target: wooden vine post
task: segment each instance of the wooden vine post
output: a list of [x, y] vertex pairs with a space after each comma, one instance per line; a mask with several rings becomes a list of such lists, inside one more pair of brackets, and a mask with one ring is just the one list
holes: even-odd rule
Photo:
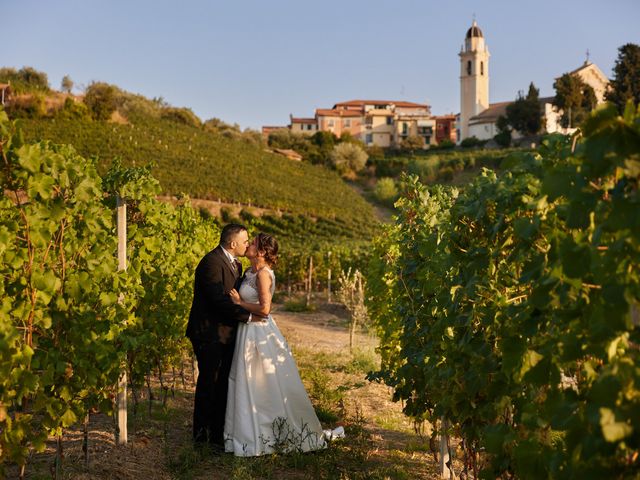
[[450, 461], [449, 444], [448, 432], [447, 431], [449, 426], [447, 421], [445, 417], [441, 417], [441, 422], [440, 447], [439, 466], [440, 474], [442, 479], [451, 479], [451, 471], [449, 465]]
[[[126, 445], [128, 440], [127, 423], [127, 376], [126, 369], [123, 365], [118, 382], [116, 404], [117, 425], [116, 434], [116, 443], [119, 445]], [[118, 270], [123, 271], [127, 269], [126, 246], [127, 241], [126, 210], [126, 202], [118, 196], [117, 199], [117, 223], [118, 245]], [[121, 293], [121, 300], [123, 298]]]
[[330, 305], [331, 301], [331, 251], [328, 252], [327, 271], [327, 301]]
[[313, 269], [313, 258], [311, 255], [309, 258], [309, 266], [307, 284], [308, 289], [307, 292], [306, 301], [306, 305], [309, 306], [311, 302], [312, 281]]

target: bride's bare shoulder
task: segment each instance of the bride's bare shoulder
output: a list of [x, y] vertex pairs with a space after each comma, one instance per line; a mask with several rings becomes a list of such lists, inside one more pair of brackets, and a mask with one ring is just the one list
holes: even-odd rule
[[258, 280], [262, 282], [266, 281], [271, 282], [272, 278], [272, 272], [269, 268], [265, 267], [258, 271], [256, 275]]

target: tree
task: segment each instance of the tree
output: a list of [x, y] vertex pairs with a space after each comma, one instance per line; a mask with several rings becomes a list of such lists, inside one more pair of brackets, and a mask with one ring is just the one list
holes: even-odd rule
[[510, 127], [524, 135], [534, 135], [540, 132], [542, 124], [542, 114], [539, 101], [539, 91], [532, 82], [525, 98], [521, 92], [519, 92], [516, 100], [507, 106], [506, 111], [506, 121]]
[[174, 122], [195, 127], [200, 127], [202, 123], [199, 118], [191, 109], [187, 108], [166, 107], [162, 109], [161, 114], [161, 118]]
[[618, 56], [613, 71], [614, 78], [610, 82], [611, 89], [606, 94], [606, 100], [615, 104], [621, 113], [624, 109], [627, 101], [631, 100], [636, 104], [640, 104], [640, 45], [629, 43], [620, 47]]
[[402, 148], [411, 152], [418, 149], [422, 149], [425, 145], [425, 141], [423, 137], [415, 135], [410, 135], [401, 141], [401, 146]]
[[335, 146], [331, 152], [330, 158], [333, 165], [339, 173], [346, 177], [352, 177], [359, 171], [363, 169], [368, 158], [367, 153], [360, 147], [356, 144], [345, 142]]
[[73, 89], [74, 83], [70, 77], [69, 75], [65, 75], [62, 79], [61, 84], [61, 89], [62, 91], [70, 94], [72, 89]]
[[499, 133], [494, 136], [494, 141], [499, 145], [503, 147], [509, 147], [511, 143], [511, 131], [508, 121], [505, 116], [502, 115], [497, 118], [496, 125]]
[[565, 73], [554, 82], [554, 86], [556, 94], [552, 104], [562, 110], [561, 126], [570, 128], [580, 124], [597, 104], [597, 100], [593, 88], [583, 82], [578, 76]]
[[12, 89], [14, 93], [31, 93], [40, 91], [45, 93], [49, 91], [49, 87], [47, 74], [36, 70], [32, 67], [25, 66], [21, 69], [16, 71], [14, 68], [6, 67], [0, 68], [0, 82], [7, 83], [11, 83]]
[[106, 83], [93, 82], [87, 89], [85, 93], [84, 103], [86, 104], [94, 119], [99, 120], [108, 120], [117, 107], [117, 88]]

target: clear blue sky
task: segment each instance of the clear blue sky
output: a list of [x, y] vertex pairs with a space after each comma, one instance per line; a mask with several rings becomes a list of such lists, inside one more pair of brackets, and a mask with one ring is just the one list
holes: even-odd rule
[[515, 0], [437, 1], [330, 0], [322, 2], [299, 0], [173, 0], [0, 0], [2, 16], [0, 66], [16, 67], [31, 66], [48, 73], [51, 86], [59, 90], [62, 77], [68, 73], [79, 89], [93, 81], [106, 81], [131, 92], [164, 99], [172, 105], [189, 107], [203, 119], [216, 117], [244, 128], [288, 124], [288, 116], [313, 116], [314, 108], [328, 108], [340, 101], [360, 98], [428, 102], [436, 115], [459, 111], [458, 53], [474, 14], [490, 49], [490, 102], [511, 100], [533, 80], [543, 96], [552, 95], [554, 78], [583, 64], [587, 48], [591, 59], [610, 77], [619, 45], [640, 42], [640, 0], [540, 0], [527, 2]]

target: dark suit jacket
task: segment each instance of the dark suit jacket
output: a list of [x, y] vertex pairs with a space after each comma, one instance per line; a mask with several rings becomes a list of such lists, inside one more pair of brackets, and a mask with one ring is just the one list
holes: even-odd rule
[[248, 322], [249, 312], [232, 302], [228, 294], [231, 289], [239, 287], [241, 275], [228, 259], [220, 245], [203, 257], [197, 267], [195, 272], [194, 295], [187, 328], [186, 335], [193, 342], [220, 343], [227, 343], [234, 340], [238, 322]]

